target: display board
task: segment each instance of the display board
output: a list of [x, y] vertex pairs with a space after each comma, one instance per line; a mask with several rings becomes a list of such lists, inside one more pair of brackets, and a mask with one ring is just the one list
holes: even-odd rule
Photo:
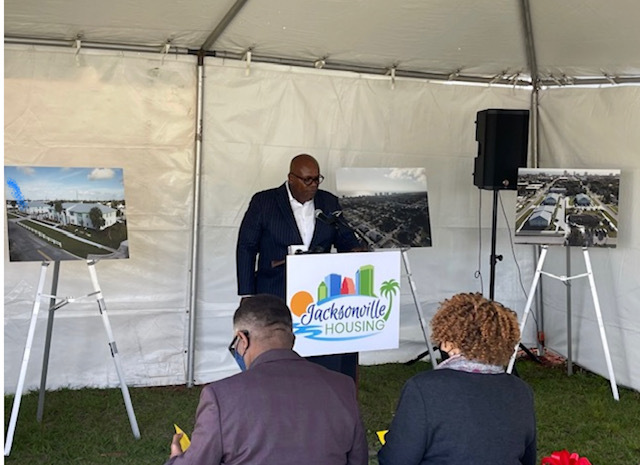
[[296, 337], [294, 349], [301, 355], [308, 356], [390, 349], [397, 348], [399, 344], [400, 251], [388, 250], [379, 252], [302, 254], [287, 256], [287, 300], [292, 313], [294, 333]]
[[98, 168], [5, 166], [5, 204], [8, 228], [7, 236], [10, 261], [50, 261], [88, 259], [116, 259], [129, 258], [126, 218], [126, 204], [124, 195], [123, 172], [122, 168]]
[[430, 247], [432, 242], [428, 202], [426, 172], [424, 168], [341, 168], [336, 173], [336, 183], [344, 216], [353, 228], [374, 248]]
[[618, 210], [620, 171], [615, 169], [542, 169], [520, 168], [518, 174], [515, 238], [515, 243], [558, 245], [584, 247], [616, 247], [618, 239]]

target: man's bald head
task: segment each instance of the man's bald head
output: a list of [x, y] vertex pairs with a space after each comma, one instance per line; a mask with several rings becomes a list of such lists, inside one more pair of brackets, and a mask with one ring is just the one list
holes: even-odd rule
[[292, 159], [290, 163], [290, 172], [296, 173], [300, 170], [307, 167], [317, 169], [319, 172], [319, 165], [316, 159], [312, 156], [308, 154], [299, 154]]

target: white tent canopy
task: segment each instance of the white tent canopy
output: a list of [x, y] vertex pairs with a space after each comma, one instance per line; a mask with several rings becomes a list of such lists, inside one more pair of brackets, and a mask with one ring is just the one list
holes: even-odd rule
[[640, 78], [640, 40], [636, 20], [640, 15], [640, 6], [635, 0], [615, 0], [611, 2], [568, 0], [560, 2], [553, 0], [405, 0], [398, 2], [383, 0], [280, 0], [260, 1], [236, 0], [159, 2], [151, 0], [130, 1], [117, 0], [108, 4], [75, 0], [54, 0], [43, 3], [33, 0], [6, 0], [5, 5], [5, 41], [46, 40], [75, 47], [78, 38], [84, 46], [146, 47], [150, 50], [175, 52], [202, 51], [220, 57], [243, 58], [249, 50], [253, 60], [353, 70], [384, 74], [395, 68], [396, 75], [462, 80], [529, 81], [534, 74], [542, 83], [636, 81]]
[[[317, 157], [327, 178], [323, 187], [335, 192], [335, 171], [342, 167], [426, 167], [434, 247], [410, 250], [411, 265], [426, 321], [444, 298], [460, 291], [488, 291], [491, 192], [478, 190], [472, 183], [476, 112], [488, 108], [532, 108], [531, 166], [622, 169], [619, 248], [591, 251], [617, 382], [640, 390], [640, 326], [637, 264], [640, 260], [640, 216], [631, 200], [639, 195], [640, 88], [612, 84], [640, 82], [639, 33], [632, 20], [640, 15], [640, 4], [627, 0], [604, 4], [597, 1], [320, 1], [118, 2], [107, 5], [73, 1], [40, 2], [8, 0], [5, 4], [5, 164], [40, 166], [111, 166], [124, 168], [130, 259], [99, 262], [97, 269], [129, 385], [204, 383], [233, 373], [236, 369], [226, 349], [231, 331], [231, 316], [237, 305], [234, 252], [237, 229], [252, 193], [282, 183], [291, 156], [304, 151]], [[56, 312], [48, 387], [116, 386], [118, 382], [94, 301], [88, 298]], [[9, 263], [5, 252], [5, 393], [14, 391], [39, 273], [39, 263]], [[536, 259], [532, 246], [512, 246], [509, 240], [516, 194], [502, 192], [497, 250], [506, 258], [496, 266], [496, 298], [522, 314]], [[572, 288], [574, 360], [598, 373], [607, 374], [588, 284], [576, 282]], [[364, 364], [408, 360], [426, 348], [406, 281], [402, 287], [401, 342], [399, 350], [361, 353]], [[543, 283], [544, 328], [548, 347], [565, 354], [567, 346], [565, 288], [560, 283]], [[62, 262], [59, 289], [63, 295], [84, 295], [91, 285], [83, 262]], [[44, 310], [39, 320], [26, 387], [38, 388], [46, 318]], [[565, 267], [565, 250], [557, 248], [547, 258], [549, 268], [561, 276]], [[527, 345], [536, 341], [531, 319], [524, 334]], [[582, 267], [581, 254], [572, 250], [573, 269]], [[596, 88], [582, 88], [578, 83], [607, 84]], [[480, 86], [455, 84], [460, 81], [486, 83]]]

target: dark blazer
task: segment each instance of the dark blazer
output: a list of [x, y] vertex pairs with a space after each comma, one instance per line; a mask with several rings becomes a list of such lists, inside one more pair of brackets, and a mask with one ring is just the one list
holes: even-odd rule
[[[302, 240], [290, 204], [285, 183], [279, 187], [256, 193], [251, 200], [240, 227], [237, 241], [236, 260], [238, 295], [252, 295], [260, 293], [266, 293], [285, 298], [286, 289], [285, 264], [276, 264], [286, 259], [288, 246], [302, 244]], [[341, 225], [337, 228], [317, 220], [313, 237], [309, 249], [318, 252], [330, 252], [333, 244], [339, 252], [349, 251], [361, 246], [353, 232]], [[337, 197], [326, 191], [318, 190], [314, 198], [315, 210], [320, 209], [327, 215], [341, 209]]]
[[456, 465], [471, 464], [512, 465], [536, 465], [536, 424], [533, 391], [523, 380], [507, 373], [497, 374], [472, 373], [446, 369], [436, 369], [421, 373], [408, 380], [404, 387], [384, 445], [378, 452], [379, 465]]
[[356, 397], [355, 385], [350, 378], [307, 361], [289, 349], [273, 349], [258, 356], [247, 371], [210, 384], [202, 390], [190, 447], [184, 454], [169, 460], [166, 464], [177, 465], [239, 465], [366, 465], [368, 461], [368, 447]]

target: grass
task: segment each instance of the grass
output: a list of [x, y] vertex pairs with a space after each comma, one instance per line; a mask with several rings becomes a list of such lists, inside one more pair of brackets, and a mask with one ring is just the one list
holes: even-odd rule
[[110, 253], [110, 251], [98, 248], [91, 245], [74, 239], [53, 229], [36, 222], [25, 220], [23, 223], [37, 230], [42, 232], [51, 238], [56, 240], [62, 243], [62, 249], [66, 250], [74, 255], [82, 258], [86, 258], [88, 254], [102, 254], [102, 255]]
[[[130, 392], [142, 438], [136, 441], [132, 435], [120, 389], [60, 390], [46, 393], [43, 423], [36, 422], [38, 395], [35, 391], [23, 396], [11, 456], [5, 459], [5, 464], [24, 465], [46, 464], [51, 465], [162, 464], [167, 458], [174, 421], [189, 434], [192, 430], [201, 387], [177, 387], [130, 388]], [[589, 458], [593, 465], [640, 465], [640, 392], [620, 388], [620, 402], [613, 401], [609, 381], [579, 369], [570, 378], [561, 367], [544, 366], [522, 359], [516, 365], [519, 375], [534, 388], [538, 426], [538, 460], [556, 450], [567, 449]], [[376, 464], [375, 454], [379, 445], [374, 431], [388, 428], [402, 385], [412, 375], [429, 368], [430, 364], [420, 362], [413, 365], [393, 364], [360, 367], [359, 398], [371, 452], [370, 464]], [[5, 395], [5, 433], [14, 397]]]
[[533, 211], [533, 208], [528, 208], [525, 213], [519, 216], [516, 222], [515, 228], [516, 232], [520, 227], [530, 215]]
[[122, 241], [127, 240], [127, 229], [125, 223], [116, 223], [111, 226], [103, 230], [99, 231], [79, 226], [71, 225], [62, 226], [64, 229], [76, 235], [111, 248], [116, 249], [118, 248]]

